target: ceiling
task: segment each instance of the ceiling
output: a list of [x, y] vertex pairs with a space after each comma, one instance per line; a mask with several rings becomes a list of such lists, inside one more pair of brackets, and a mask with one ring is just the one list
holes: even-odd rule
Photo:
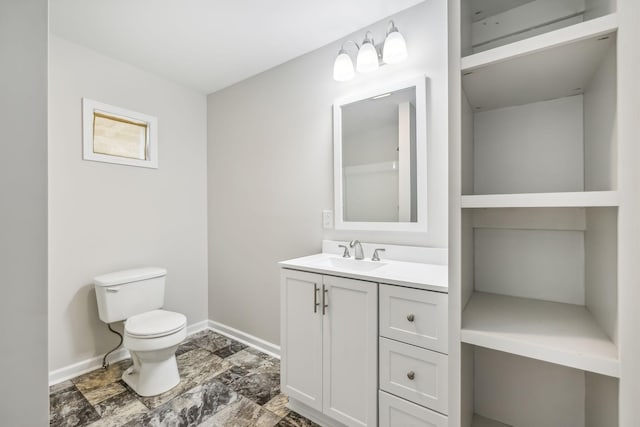
[[214, 92], [332, 42], [390, 15], [419, 3], [425, 0], [333, 0], [311, 1], [288, 0], [54, 0], [50, 2], [50, 30], [53, 34], [166, 78], [204, 93]]

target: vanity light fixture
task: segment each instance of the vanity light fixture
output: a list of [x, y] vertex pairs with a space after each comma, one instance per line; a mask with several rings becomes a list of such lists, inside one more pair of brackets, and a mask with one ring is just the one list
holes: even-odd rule
[[383, 49], [383, 62], [389, 64], [395, 64], [404, 61], [407, 57], [407, 49], [405, 40], [401, 33], [398, 30], [393, 21], [390, 21], [388, 27], [387, 34]]
[[357, 55], [356, 62], [356, 71], [366, 73], [377, 70], [379, 66], [379, 59], [378, 52], [376, 48], [370, 31], [367, 32]]
[[333, 76], [336, 81], [347, 81], [353, 78], [355, 74], [353, 63], [350, 57], [346, 51], [345, 47], [347, 43], [352, 42], [356, 47], [356, 49], [360, 49], [356, 42], [349, 40], [343, 44], [334, 63]]
[[351, 58], [347, 52], [346, 47], [348, 43], [353, 43], [356, 47], [357, 52], [355, 69], [359, 72], [366, 73], [374, 71], [378, 69], [380, 65], [389, 64], [393, 64], [401, 62], [407, 58], [407, 49], [405, 40], [393, 21], [389, 21], [386, 38], [381, 50], [376, 46], [371, 32], [367, 30], [362, 45], [358, 45], [355, 41], [351, 40], [344, 42], [339, 51], [334, 63], [333, 76], [336, 81], [347, 81], [352, 79], [355, 75], [353, 63]]

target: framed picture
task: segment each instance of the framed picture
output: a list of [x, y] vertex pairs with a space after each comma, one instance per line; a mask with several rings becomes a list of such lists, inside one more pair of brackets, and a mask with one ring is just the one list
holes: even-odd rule
[[114, 106], [83, 98], [82, 102], [83, 118], [83, 159], [87, 160], [151, 168], [158, 168], [157, 121], [155, 117]]

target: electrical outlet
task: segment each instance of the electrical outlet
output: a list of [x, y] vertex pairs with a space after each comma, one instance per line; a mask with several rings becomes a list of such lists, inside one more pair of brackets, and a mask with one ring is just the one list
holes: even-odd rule
[[324, 229], [331, 229], [334, 227], [333, 218], [333, 211], [331, 210], [323, 210], [322, 213], [322, 224]]

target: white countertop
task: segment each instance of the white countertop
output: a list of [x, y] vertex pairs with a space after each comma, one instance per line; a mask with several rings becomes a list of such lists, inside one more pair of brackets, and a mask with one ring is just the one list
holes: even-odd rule
[[343, 258], [338, 255], [326, 253], [318, 254], [279, 262], [280, 266], [287, 269], [302, 270], [317, 273], [370, 281], [448, 293], [448, 267], [444, 265], [400, 261], [385, 259], [380, 261], [358, 260], [351, 258]]

